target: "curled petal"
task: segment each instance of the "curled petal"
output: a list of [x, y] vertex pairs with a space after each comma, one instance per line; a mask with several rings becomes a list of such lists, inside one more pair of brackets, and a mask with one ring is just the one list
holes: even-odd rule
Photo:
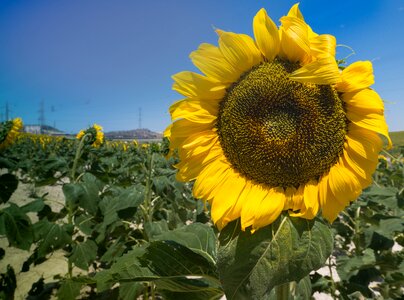
[[374, 84], [374, 78], [372, 65], [370, 61], [359, 61], [350, 65], [342, 71], [341, 78], [341, 82], [336, 85], [337, 90], [341, 92], [352, 92], [358, 90], [367, 88]]
[[268, 61], [272, 61], [279, 52], [280, 44], [280, 40], [277, 26], [275, 24], [268, 16], [264, 8], [262, 8], [256, 15], [254, 18], [253, 23], [254, 34], [258, 47], [263, 55], [265, 56]]

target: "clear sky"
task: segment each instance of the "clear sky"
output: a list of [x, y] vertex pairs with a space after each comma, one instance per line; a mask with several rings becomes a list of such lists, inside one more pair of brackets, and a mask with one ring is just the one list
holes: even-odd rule
[[[156, 1], [124, 0], [0, 0], [0, 118], [4, 121], [6, 102], [10, 110], [10, 117], [21, 117], [25, 124], [38, 124], [40, 101], [44, 102], [45, 122], [71, 134], [94, 123], [102, 125], [105, 131], [134, 129], [139, 127], [139, 107], [142, 115], [141, 126], [161, 133], [170, 122], [168, 108], [172, 102], [182, 98], [171, 89], [172, 82], [171, 75], [184, 70], [196, 71], [188, 56], [202, 41], [218, 45], [214, 28], [252, 35], [252, 20], [259, 8], [264, 7], [275, 22], [279, 25], [279, 18], [287, 13], [294, 1], [280, 0], [257, 1], [253, 0], [160, 0]], [[391, 131], [404, 130], [404, 54], [404, 0], [331, 1], [315, 0], [301, 0], [300, 7], [307, 23], [318, 33], [328, 33], [336, 36], [338, 44], [348, 45], [356, 51], [349, 61], [369, 60], [373, 62], [376, 81], [374, 87], [385, 101], [387, 120]], [[338, 59], [346, 56], [351, 52], [347, 48], [337, 47]]]

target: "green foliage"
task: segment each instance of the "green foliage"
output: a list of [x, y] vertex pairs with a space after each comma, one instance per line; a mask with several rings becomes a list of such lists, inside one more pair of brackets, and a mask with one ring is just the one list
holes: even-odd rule
[[335, 261], [330, 267], [336, 268], [340, 281], [330, 276], [321, 277], [317, 274], [312, 275], [313, 286], [315, 290], [329, 293], [342, 299], [350, 299], [375, 298], [379, 294], [382, 299], [400, 299], [404, 297], [404, 292], [402, 288], [404, 284], [404, 237], [404, 161], [402, 155], [404, 148], [393, 149], [393, 156], [386, 152], [387, 159], [380, 159], [378, 169], [374, 175], [375, 183], [363, 192], [359, 199], [350, 205], [333, 225], [336, 243], [333, 254]]
[[[375, 183], [363, 192], [362, 196], [344, 211], [331, 228], [335, 236], [332, 259], [327, 261], [333, 273], [324, 276], [317, 272], [307, 273], [322, 266], [331, 250], [330, 228], [319, 219], [309, 221], [282, 216], [277, 222], [254, 233], [240, 231], [237, 221], [230, 224], [219, 234], [213, 227], [203, 203], [192, 198], [192, 184], [176, 182], [175, 157], [168, 160], [163, 156], [168, 147], [156, 143], [138, 147], [131, 143], [107, 141], [100, 147], [85, 146], [77, 156], [78, 140], [43, 136], [26, 136], [4, 150], [0, 158], [0, 204], [0, 236], [7, 238], [9, 246], [30, 251], [21, 271], [25, 272], [51, 258], [56, 251], [63, 252], [68, 272], [54, 277], [53, 281], [45, 283], [42, 277], [33, 284], [30, 293], [38, 297], [53, 294], [62, 299], [73, 299], [79, 295], [83, 299], [202, 299], [220, 299], [226, 291], [227, 299], [278, 299], [282, 283], [291, 281], [289, 299], [309, 299], [314, 291], [327, 293], [336, 299], [376, 298], [379, 293], [384, 299], [403, 299], [404, 274], [404, 230], [403, 159], [404, 149], [396, 148], [382, 159], [374, 176]], [[9, 266], [1, 275], [0, 298], [12, 299], [18, 283], [13, 269]], [[63, 199], [54, 199], [47, 193], [37, 195], [40, 186], [61, 188]], [[15, 201], [16, 189], [26, 184], [32, 187], [30, 193]], [[65, 206], [58, 210], [51, 204], [57, 201]], [[77, 157], [76, 171], [72, 174], [75, 157]], [[5, 256], [2, 250], [0, 260]]]
[[249, 231], [242, 232], [238, 221], [234, 221], [224, 228], [219, 237], [220, 245], [218, 255], [218, 267], [222, 284], [228, 299], [266, 299], [275, 286], [293, 281], [299, 281], [312, 271], [322, 266], [332, 250], [333, 242], [329, 227], [319, 219], [309, 220], [281, 215], [275, 222], [257, 231], [253, 234]]
[[0, 273], [0, 299], [10, 300], [14, 299], [14, 293], [17, 286], [17, 283], [15, 273], [13, 268], [9, 265], [7, 265], [7, 269], [5, 273]]
[[18, 180], [16, 176], [15, 175], [6, 173], [7, 174], [0, 175], [0, 203], [4, 203], [8, 201], [18, 186]]
[[0, 211], [0, 234], [6, 235], [7, 238], [10, 245], [11, 246], [25, 250], [29, 250], [34, 238], [33, 231], [30, 218], [26, 215], [22, 209], [13, 203], [10, 203], [10, 206]]

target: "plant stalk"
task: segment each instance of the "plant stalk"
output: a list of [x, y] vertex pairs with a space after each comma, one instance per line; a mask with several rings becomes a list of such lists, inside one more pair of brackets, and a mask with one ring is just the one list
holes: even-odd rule
[[[70, 182], [72, 183], [76, 181], [76, 178], [75, 178], [78, 162], [82, 154], [86, 139], [88, 138], [88, 133], [81, 138], [80, 142], [76, 151], [75, 158], [73, 162], [73, 164], [71, 172]], [[68, 224], [74, 226], [73, 222], [74, 210], [73, 203], [70, 201], [68, 201], [67, 206], [67, 220]], [[71, 278], [73, 277], [73, 265], [70, 259], [67, 260], [68, 268], [68, 277]]]

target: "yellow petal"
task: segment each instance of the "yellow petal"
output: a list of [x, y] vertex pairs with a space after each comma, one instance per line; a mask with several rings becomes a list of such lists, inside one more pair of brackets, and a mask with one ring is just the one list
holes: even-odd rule
[[194, 122], [203, 123], [210, 123], [214, 121], [217, 117], [219, 106], [218, 102], [199, 101], [199, 100], [192, 101], [192, 99], [186, 99], [175, 102], [170, 108], [170, 112], [172, 120], [183, 118]]
[[313, 55], [317, 57], [328, 56], [335, 57], [336, 51], [336, 40], [334, 36], [326, 34], [322, 34], [324, 35], [318, 35], [312, 38], [310, 38], [310, 48]]
[[285, 203], [285, 194], [282, 188], [275, 188], [268, 191], [267, 195], [261, 200], [261, 202], [257, 208], [255, 215], [255, 219], [251, 229], [255, 230], [266, 226], [274, 222], [278, 218], [282, 211]]
[[384, 106], [383, 102], [378, 93], [371, 89], [363, 89], [355, 92], [351, 92], [343, 93], [342, 96], [343, 101], [348, 105], [348, 109], [356, 113], [374, 113], [383, 114], [384, 110]]
[[316, 181], [312, 180], [305, 185], [304, 192], [304, 203], [307, 211], [307, 215], [310, 219], [315, 217], [318, 212], [319, 205], [318, 196], [318, 185]]
[[[243, 231], [248, 227], [252, 226], [254, 224], [256, 215], [260, 209], [261, 204], [268, 194], [268, 190], [258, 185], [254, 185], [249, 193], [248, 198], [244, 202], [241, 212], [241, 227]], [[283, 209], [283, 203], [281, 207]]]
[[[371, 176], [376, 167], [377, 161], [375, 165], [372, 161], [367, 160], [364, 158], [354, 154], [355, 153], [348, 153], [345, 149], [342, 159], [344, 166], [349, 168], [353, 173], [357, 175], [357, 179], [361, 182], [362, 189], [369, 185], [372, 181]], [[374, 169], [373, 167], [374, 164]]]
[[343, 80], [336, 85], [336, 89], [340, 92], [350, 92], [370, 87], [374, 82], [374, 78], [372, 65], [370, 61], [359, 61], [350, 65], [342, 71], [341, 78]]
[[259, 49], [260, 49], [261, 53], [265, 56], [268, 61], [272, 61], [279, 52], [280, 44], [280, 40], [277, 26], [275, 24], [268, 16], [264, 8], [262, 8], [256, 15], [253, 20], [253, 27], [255, 39]]
[[245, 202], [249, 199], [248, 197], [251, 190], [252, 190], [253, 184], [252, 184], [246, 180], [245, 179], [245, 183], [244, 188], [240, 194], [239, 197], [233, 206], [228, 210], [223, 218], [219, 219], [216, 223], [216, 225], [219, 229], [220, 230], [226, 226], [229, 222], [238, 218], [240, 218], [242, 207], [243, 207]]
[[211, 200], [214, 196], [214, 192], [217, 187], [221, 187], [222, 182], [226, 180], [231, 172], [233, 172], [227, 164], [225, 164], [220, 160], [216, 160], [204, 168], [198, 176], [194, 184], [193, 189], [193, 196], [198, 199]]
[[170, 137], [170, 149], [175, 149], [179, 147], [188, 137], [196, 133], [205, 131], [213, 128], [215, 123], [196, 123], [185, 119], [181, 119], [174, 122], [171, 127], [167, 128], [165, 134], [170, 134], [169, 139]]
[[262, 61], [262, 57], [260, 52], [257, 48], [252, 38], [247, 35], [242, 34], [238, 34], [230, 32], [218, 31], [219, 35], [219, 46], [220, 50], [229, 63], [234, 67], [241, 71], [239, 75], [248, 70]]
[[348, 126], [348, 133], [346, 137], [348, 148], [349, 150], [354, 152], [358, 155], [371, 160], [376, 158], [378, 154], [381, 150], [383, 146], [383, 143], [381, 139], [378, 134], [372, 131], [359, 127], [354, 124], [350, 123]]
[[352, 172], [343, 166], [339, 162], [332, 166], [328, 175], [328, 183], [331, 191], [337, 200], [341, 205], [345, 205], [354, 200], [360, 195], [361, 191], [361, 186], [359, 182]]
[[187, 97], [191, 98], [198, 97], [196, 98], [215, 99], [221, 99], [225, 94], [226, 86], [221, 83], [219, 83], [199, 74], [192, 72], [187, 71], [183, 71], [172, 76], [173, 80], [175, 81], [173, 85], [173, 89], [183, 95]]
[[219, 220], [221, 220], [220, 224], [216, 224], [221, 228], [222, 228], [232, 221], [236, 219], [240, 216], [240, 212], [241, 208], [244, 204], [241, 200], [240, 196], [243, 191], [245, 187], [246, 183], [245, 179], [241, 177], [237, 174], [233, 172], [233, 174], [231, 174], [217, 191], [212, 201], [211, 212], [211, 217], [215, 224]]
[[299, 8], [299, 3], [297, 3], [292, 6], [287, 15], [287, 16], [292, 17], [298, 18], [299, 19], [303, 21], [304, 21], [304, 18]]
[[354, 124], [358, 126], [378, 133], [386, 137], [388, 141], [388, 148], [392, 148], [392, 143], [388, 131], [388, 127], [385, 120], [384, 116], [380, 114], [372, 113], [363, 115], [355, 113], [349, 110], [348, 109], [347, 114], [348, 119]]
[[305, 82], [310, 83], [329, 85], [330, 84], [334, 84], [340, 81], [340, 75], [338, 67], [334, 57], [329, 56], [325, 56], [320, 58], [317, 60], [305, 65], [291, 74], [290, 79], [300, 82], [305, 83]]
[[300, 217], [308, 219], [312, 219], [317, 215], [319, 208], [319, 202], [318, 189], [317, 182], [313, 180], [310, 180], [304, 187], [303, 198], [303, 202], [299, 212], [295, 213], [290, 212], [290, 216]]
[[[208, 164], [212, 163], [215, 159], [220, 159], [223, 154], [220, 147], [215, 147], [215, 141], [213, 140], [211, 145], [207, 145], [204, 149], [197, 152], [197, 154], [190, 155], [184, 158], [180, 158], [181, 161], [174, 166], [178, 169], [176, 176], [177, 180], [185, 182], [190, 181], [196, 179], [201, 172]], [[197, 161], [197, 163], [194, 162]]]
[[333, 194], [330, 189], [328, 182], [328, 176], [323, 176], [319, 182], [319, 201], [321, 205], [323, 218], [324, 217], [325, 218], [331, 223], [336, 219], [338, 215], [345, 207], [345, 205], [340, 203]]
[[306, 62], [310, 54], [310, 45], [308, 37], [308, 28], [306, 23], [300, 19], [297, 18], [284, 16], [281, 19], [282, 26], [280, 30], [281, 30], [281, 39], [280, 56], [287, 59], [291, 62]]
[[204, 43], [199, 46], [198, 50], [195, 51], [190, 54], [190, 57], [195, 66], [197, 66], [204, 74], [210, 78], [214, 79], [223, 83], [231, 83], [237, 80], [240, 76], [240, 72], [227, 61], [224, 57], [219, 48], [210, 44]]

